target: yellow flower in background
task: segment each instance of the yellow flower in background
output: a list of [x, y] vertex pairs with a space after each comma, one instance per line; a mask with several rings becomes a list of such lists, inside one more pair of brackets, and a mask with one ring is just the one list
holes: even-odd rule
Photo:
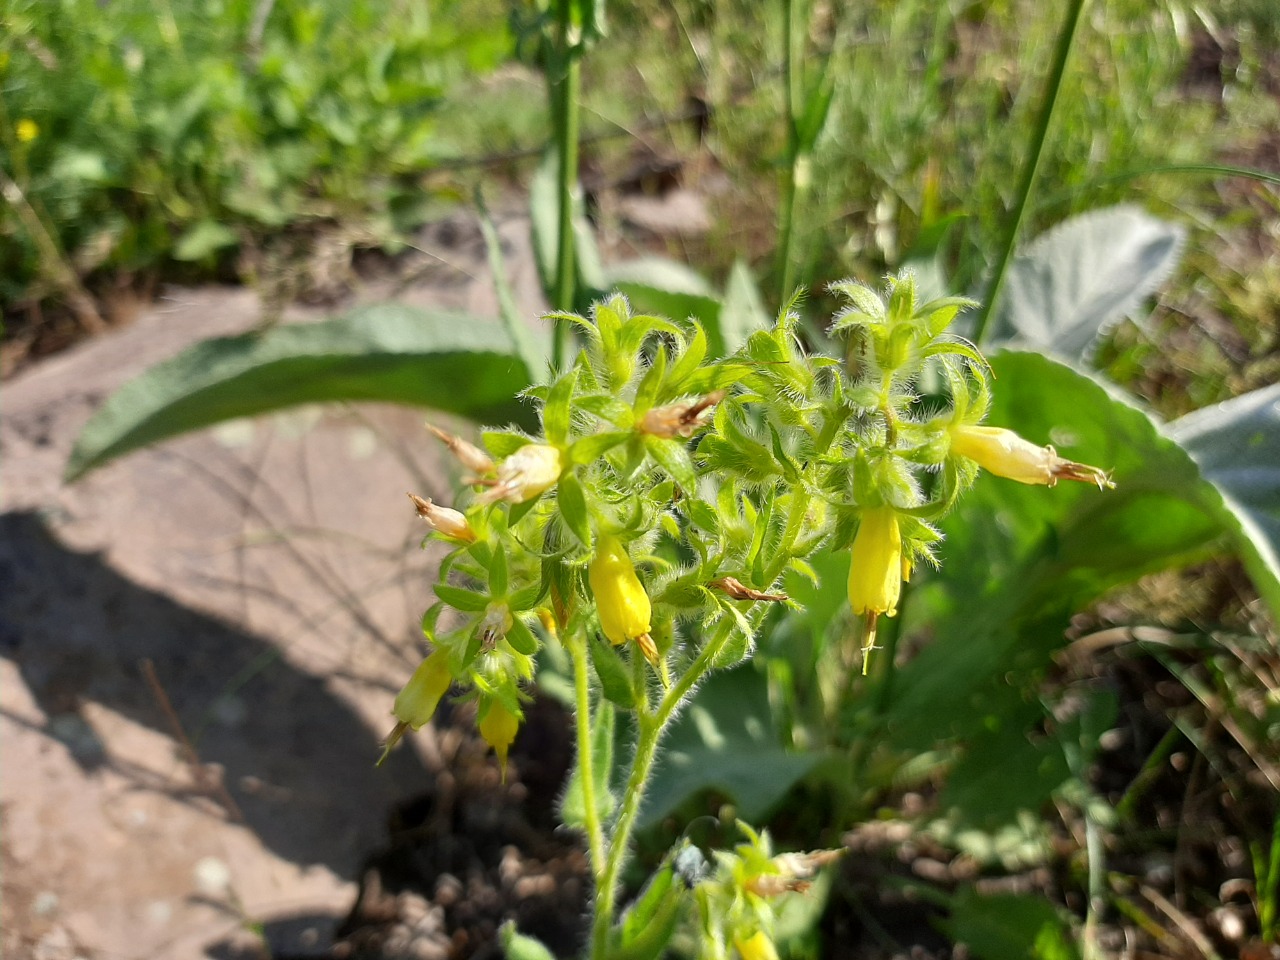
[[994, 474], [1026, 484], [1054, 486], [1060, 478], [1096, 484], [1101, 489], [1115, 486], [1105, 472], [1095, 467], [1077, 463], [1059, 457], [1052, 446], [1039, 447], [1005, 428], [959, 424], [951, 429], [951, 453], [974, 460], [982, 468]]
[[532, 499], [556, 484], [562, 469], [561, 453], [557, 447], [540, 444], [527, 444], [510, 455], [497, 467], [497, 479], [485, 481], [490, 488], [478, 497], [479, 502], [490, 504], [503, 500], [513, 503], [522, 503]]
[[734, 937], [734, 946], [742, 960], [778, 960], [778, 955], [772, 940], [762, 931], [758, 931], [748, 938]]
[[892, 616], [896, 615], [904, 571], [900, 528], [897, 515], [893, 508], [885, 506], [865, 510], [852, 547], [848, 589], [849, 600], [854, 613]]
[[479, 733], [488, 745], [493, 748], [500, 762], [503, 782], [505, 782], [509, 749], [515, 738], [520, 724], [520, 719], [507, 710], [499, 700], [491, 700], [487, 711], [479, 722]]
[[40, 130], [36, 122], [29, 118], [22, 118], [17, 123], [15, 129], [15, 133], [19, 142], [24, 143], [29, 143], [38, 137]]
[[656, 666], [658, 660], [656, 647], [650, 635], [652, 610], [650, 600], [634, 569], [626, 549], [616, 537], [602, 534], [598, 539], [596, 552], [588, 568], [588, 580], [595, 598], [601, 630], [613, 645], [622, 645], [632, 640], [636, 641], [645, 657]]

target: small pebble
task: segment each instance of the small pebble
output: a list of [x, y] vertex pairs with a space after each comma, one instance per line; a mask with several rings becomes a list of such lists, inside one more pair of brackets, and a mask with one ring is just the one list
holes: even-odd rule
[[204, 857], [196, 863], [193, 871], [197, 887], [202, 894], [211, 897], [219, 897], [224, 896], [230, 887], [231, 877], [228, 865], [223, 861], [215, 857]]

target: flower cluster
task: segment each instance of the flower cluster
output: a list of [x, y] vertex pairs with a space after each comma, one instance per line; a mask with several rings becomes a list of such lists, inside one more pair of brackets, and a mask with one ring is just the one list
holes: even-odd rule
[[[936, 522], [985, 470], [1015, 481], [1052, 486], [1062, 478], [1110, 487], [1108, 475], [983, 422], [990, 409], [990, 373], [979, 351], [948, 328], [970, 301], [951, 297], [918, 304], [912, 277], [891, 277], [884, 294], [849, 280], [832, 288], [848, 301], [831, 326], [844, 347], [842, 360], [809, 354], [800, 343], [797, 313], [785, 308], [773, 328], [754, 332], [731, 356], [711, 359], [708, 333], [699, 325], [634, 313], [621, 295], [596, 303], [590, 318], [560, 313], [555, 319], [578, 326], [585, 346], [569, 365], [527, 391], [537, 423], [482, 433], [483, 448], [436, 427], [429, 428], [464, 467], [464, 490], [451, 507], [409, 494], [432, 539], [449, 546], [422, 626], [431, 648], [394, 702], [395, 725], [386, 747], [431, 720], [450, 690], [473, 704], [479, 735], [496, 751], [504, 778], [541, 648], [572, 664], [578, 759], [561, 812], [585, 832], [597, 887], [592, 956], [630, 955], [627, 937], [670, 936], [695, 891], [703, 957], [774, 960], [774, 903], [806, 886], [835, 853], [773, 855], [767, 837], [744, 828], [748, 842], [718, 855], [714, 876], [684, 876], [675, 854], [632, 907], [633, 920], [614, 925], [611, 912], [626, 845], [665, 726], [708, 673], [748, 658], [769, 609], [794, 603], [781, 588], [784, 575], [817, 578], [809, 558], [819, 551], [848, 555], [847, 597], [862, 640], [849, 646], [866, 674], [882, 619], [897, 615], [914, 568], [935, 562]], [[612, 793], [609, 762], [616, 710], [631, 711], [636, 742], [626, 793]]]
[[[849, 552], [849, 607], [862, 622], [861, 665], [865, 673], [881, 617], [895, 617], [913, 567], [934, 561], [935, 525], [982, 469], [1025, 483], [1052, 485], [1062, 478], [1108, 486], [1108, 476], [983, 422], [991, 403], [987, 363], [973, 345], [947, 331], [958, 312], [974, 304], [959, 297], [918, 303], [912, 277], [890, 278], [885, 295], [849, 280], [833, 287], [849, 304], [835, 316], [831, 331], [844, 342], [843, 362], [809, 354], [799, 344], [796, 313], [785, 309], [772, 329], [755, 332], [731, 357], [709, 360], [709, 337], [700, 325], [635, 314], [620, 295], [596, 304], [591, 317], [556, 315], [580, 329], [586, 346], [568, 367], [526, 392], [538, 411], [538, 430], [487, 430], [483, 449], [436, 427], [430, 428], [465, 468], [468, 492], [451, 508], [409, 495], [435, 538], [451, 545], [423, 625], [433, 649], [396, 701], [393, 739], [429, 720], [450, 686], [476, 703], [480, 732], [505, 762], [522, 717], [522, 703], [539, 648], [550, 641], [591, 658], [601, 696], [624, 709], [646, 711], [653, 681], [666, 690], [673, 672], [730, 665], [748, 655], [769, 606], [790, 601], [778, 587], [785, 572], [810, 572], [806, 558], [819, 548]], [[919, 386], [927, 372], [935, 385], [926, 401]]]
[[746, 839], [732, 851], [717, 851], [714, 872], [695, 886], [700, 932], [701, 956], [707, 960], [729, 960], [731, 946], [741, 960], [775, 960], [778, 956], [772, 937], [775, 924], [775, 912], [786, 894], [805, 892], [823, 869], [839, 859], [845, 850], [825, 850], [774, 855], [768, 832], [759, 833], [740, 821], [737, 826]]

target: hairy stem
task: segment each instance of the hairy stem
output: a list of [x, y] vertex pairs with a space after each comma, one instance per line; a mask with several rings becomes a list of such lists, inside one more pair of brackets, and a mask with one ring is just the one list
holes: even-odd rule
[[608, 852], [603, 874], [597, 884], [590, 957], [594, 960], [604, 960], [607, 954], [609, 932], [613, 923], [618, 880], [629, 850], [630, 837], [651, 773], [658, 745], [667, 725], [693, 690], [709, 671], [732, 632], [732, 622], [726, 618], [692, 664], [666, 692], [653, 713], [642, 712], [637, 715], [638, 734], [635, 754], [625, 790], [623, 803], [610, 835]]
[[584, 814], [593, 878], [599, 884], [605, 861], [603, 828], [600, 821], [596, 795], [591, 723], [593, 715], [590, 708], [587, 654], [584, 637], [580, 636], [572, 637], [566, 645], [571, 655], [573, 663], [578, 761], [578, 772], [583, 796]]

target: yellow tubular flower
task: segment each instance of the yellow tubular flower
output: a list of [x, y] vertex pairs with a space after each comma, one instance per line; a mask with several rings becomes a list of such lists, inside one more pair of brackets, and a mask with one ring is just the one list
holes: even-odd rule
[[636, 573], [625, 548], [617, 538], [609, 535], [601, 535], [598, 539], [596, 553], [588, 568], [588, 580], [595, 598], [601, 629], [612, 644], [621, 646], [630, 640], [636, 640], [647, 658], [653, 663], [656, 659], [656, 649], [649, 634], [651, 627], [651, 603]]
[[867, 674], [870, 650], [874, 649], [878, 618], [881, 614], [896, 616], [904, 571], [900, 528], [897, 514], [891, 507], [883, 506], [865, 510], [852, 547], [848, 591], [851, 606], [854, 614], [865, 614], [866, 632], [864, 637], [862, 673]]
[[514, 503], [522, 503], [532, 499], [557, 484], [562, 468], [561, 452], [556, 447], [540, 444], [527, 444], [517, 450], [499, 465], [497, 479], [488, 481], [491, 487], [478, 498], [479, 502], [490, 504], [502, 500]]
[[742, 960], [778, 960], [778, 955], [772, 940], [762, 931], [758, 931], [748, 938], [734, 937], [734, 945]]
[[479, 723], [479, 731], [481, 736], [494, 750], [500, 762], [503, 782], [505, 783], [509, 748], [514, 741], [520, 725], [519, 718], [510, 713], [499, 700], [492, 700], [484, 716]]
[[393, 710], [397, 723], [384, 742], [384, 750], [377, 764], [381, 765], [408, 729], [417, 729], [429, 722], [452, 682], [447, 656], [443, 649], [437, 649], [420, 664], [394, 701]]
[[900, 530], [896, 512], [891, 507], [883, 506], [865, 510], [852, 547], [848, 591], [853, 613], [896, 615], [901, 589], [903, 568]]
[[440, 701], [449, 688], [453, 679], [449, 668], [447, 655], [443, 649], [438, 649], [422, 661], [394, 701], [393, 713], [399, 722], [416, 730], [431, 720]]
[[987, 426], [959, 425], [951, 429], [951, 453], [974, 460], [982, 468], [994, 474], [1026, 484], [1055, 485], [1060, 478], [1096, 484], [1101, 489], [1115, 487], [1104, 471], [1092, 466], [1076, 463], [1059, 457], [1052, 446], [1039, 447], [1007, 429]]

